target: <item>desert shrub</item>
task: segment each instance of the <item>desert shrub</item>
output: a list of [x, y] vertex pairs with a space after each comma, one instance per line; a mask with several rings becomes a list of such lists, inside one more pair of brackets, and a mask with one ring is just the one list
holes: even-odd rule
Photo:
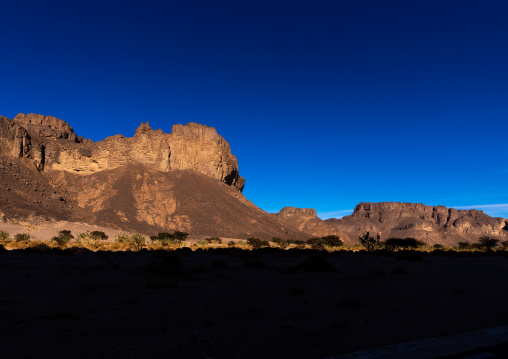
[[222, 244], [222, 239], [218, 237], [210, 237], [205, 239], [206, 243], [211, 244]]
[[96, 250], [101, 246], [102, 242], [102, 240], [98, 238], [98, 236], [93, 237], [91, 232], [87, 231], [87, 232], [80, 233], [77, 238], [78, 243], [79, 243], [86, 248], [90, 250]]
[[468, 242], [458, 242], [458, 248], [463, 250], [465, 249], [469, 249], [471, 248], [471, 244]]
[[326, 248], [327, 247], [335, 248], [336, 247], [342, 246], [345, 242], [341, 241], [339, 237], [334, 235], [328, 235], [330, 236], [325, 236], [320, 238], [316, 237], [311, 238], [307, 240], [307, 244], [309, 244], [313, 250], [314, 249], [321, 250]]
[[301, 249], [305, 248], [306, 244], [303, 240], [288, 240], [288, 243], [293, 244], [297, 247], [295, 248]]
[[90, 233], [90, 237], [95, 240], [107, 240], [108, 238], [108, 237], [104, 232], [100, 231], [93, 231], [91, 232]]
[[14, 240], [17, 242], [29, 241], [30, 239], [30, 234], [26, 233], [19, 233], [15, 235]]
[[252, 237], [247, 239], [247, 244], [251, 246], [254, 249], [258, 249], [264, 247], [268, 247], [269, 245], [268, 241], [262, 241], [261, 239], [254, 237]]
[[183, 242], [184, 242], [188, 235], [188, 233], [179, 231], [175, 231], [174, 233], [161, 232], [156, 236], [150, 236], [150, 240], [158, 242], [164, 246], [171, 245], [179, 245]]
[[312, 255], [307, 258], [301, 263], [296, 266], [297, 269], [301, 269], [306, 271], [317, 272], [337, 272], [336, 268], [321, 256], [317, 255]]
[[369, 232], [366, 232], [364, 235], [359, 237], [359, 239], [360, 243], [364, 246], [366, 250], [370, 252], [373, 251], [381, 246], [381, 241], [380, 236], [378, 233], [376, 237], [371, 237]]
[[128, 242], [136, 251], [139, 251], [144, 248], [146, 241], [144, 236], [138, 233], [136, 233], [129, 237]]
[[120, 233], [115, 236], [115, 242], [118, 243], [128, 243], [129, 241], [129, 235], [124, 233]]
[[74, 237], [71, 233], [71, 231], [69, 230], [62, 230], [60, 231], [59, 232], [59, 236], [62, 237], [73, 239]]
[[74, 237], [69, 230], [60, 230], [58, 236], [52, 238], [51, 241], [55, 242], [58, 246], [63, 247], [67, 245]]
[[506, 250], [508, 249], [508, 240], [503, 240], [505, 241], [501, 241], [500, 244], [501, 247]]
[[288, 240], [285, 240], [279, 237], [273, 237], [271, 241], [282, 249], [284, 249], [288, 248], [290, 244]]
[[333, 248], [334, 247], [339, 247], [343, 245], [344, 245], [344, 243], [338, 236], [334, 235], [329, 235], [321, 238], [325, 245]]
[[234, 241], [230, 241], [227, 243], [228, 247], [232, 247], [235, 246], [235, 242]]
[[52, 238], [51, 237], [51, 241], [55, 242], [58, 246], [62, 247], [66, 245], [70, 240], [70, 238], [64, 237], [56, 236]]
[[0, 231], [0, 240], [7, 240], [9, 237], [9, 233], [8, 233], [4, 231]]
[[478, 250], [481, 250], [479, 251], [483, 250], [483, 248], [481, 244], [479, 243], [472, 243], [471, 246], [471, 248]]
[[442, 244], [435, 244], [431, 247], [434, 249], [436, 249], [441, 250], [445, 248]]
[[424, 242], [417, 240], [414, 238], [409, 237], [405, 238], [390, 238], [385, 241], [384, 245], [386, 249], [394, 251], [395, 250], [417, 249], [425, 244]]
[[479, 243], [481, 247], [481, 248], [487, 250], [487, 251], [491, 251], [491, 250], [499, 245], [500, 240], [491, 237], [486, 236], [480, 237], [478, 244]]
[[38, 252], [46, 252], [51, 250], [51, 249], [47, 244], [43, 243], [37, 243], [32, 246], [29, 248], [33, 251]]

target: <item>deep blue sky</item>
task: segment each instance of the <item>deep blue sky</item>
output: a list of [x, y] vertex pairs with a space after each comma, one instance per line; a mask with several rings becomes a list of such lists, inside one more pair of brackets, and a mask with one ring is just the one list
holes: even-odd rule
[[172, 123], [198, 122], [214, 127], [227, 139], [239, 161], [241, 175], [247, 179], [244, 195], [263, 209], [277, 212], [282, 206], [315, 207], [322, 218], [343, 216], [359, 202], [399, 201], [482, 209], [490, 215], [508, 217], [508, 2], [501, 0], [321, 1], [61, 1], [16, 1], [4, 1], [0, 7], [2, 22], [0, 68], [0, 115], [12, 118], [19, 112], [52, 115], [68, 121], [79, 135], [98, 140], [119, 133], [129, 137], [142, 120], [169, 133]]

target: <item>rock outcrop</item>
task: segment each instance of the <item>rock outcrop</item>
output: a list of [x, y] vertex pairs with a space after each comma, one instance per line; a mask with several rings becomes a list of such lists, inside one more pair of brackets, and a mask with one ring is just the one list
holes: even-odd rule
[[343, 239], [347, 239], [349, 238], [347, 234], [329, 225], [318, 217], [315, 209], [309, 208], [283, 207], [277, 214], [272, 214], [277, 220], [298, 230], [307, 233], [311, 236], [339, 235]]
[[239, 175], [237, 159], [231, 152], [229, 144], [213, 127], [192, 123], [185, 125], [173, 125], [172, 131], [169, 135], [161, 130], [152, 130], [148, 122], [141, 124], [132, 138], [116, 135], [95, 143], [90, 140], [77, 136], [67, 122], [53, 117], [34, 114], [19, 114], [12, 120], [0, 116], [0, 143], [2, 147], [1, 153], [16, 158], [25, 158], [32, 159], [40, 170], [60, 170], [85, 175], [132, 164], [142, 164], [163, 172], [175, 170], [194, 170], [221, 181], [242, 191], [246, 181]]
[[174, 125], [170, 134], [151, 128], [148, 122], [140, 124], [132, 138], [116, 135], [95, 143], [77, 136], [67, 122], [49, 116], [19, 114], [14, 121], [0, 116], [0, 188], [0, 213], [5, 214], [6, 220], [37, 221], [63, 221], [103, 226], [111, 229], [152, 234], [177, 230], [185, 231], [194, 236], [213, 236], [245, 239], [249, 237], [268, 239], [275, 237], [305, 239], [307, 235], [280, 222], [247, 200], [241, 193], [245, 182], [239, 175], [237, 160], [228, 143], [214, 128], [192, 123], [185, 125]]
[[282, 209], [276, 216], [280, 221], [312, 235], [319, 236], [331, 234], [337, 234], [350, 243], [355, 243], [360, 235], [366, 232], [378, 233], [385, 239], [392, 237], [396, 238], [413, 237], [431, 244], [455, 245], [458, 241], [476, 242], [479, 237], [486, 235], [508, 240], [508, 220], [501, 218], [493, 218], [478, 210], [458, 210], [441, 206], [434, 207], [416, 203], [381, 202], [383, 203], [361, 203], [356, 206], [353, 213], [340, 219], [329, 219], [324, 221], [318, 218], [311, 209]]

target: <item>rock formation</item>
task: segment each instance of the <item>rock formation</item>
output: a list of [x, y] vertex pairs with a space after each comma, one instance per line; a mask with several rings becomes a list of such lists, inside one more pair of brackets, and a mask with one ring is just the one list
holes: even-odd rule
[[0, 116], [0, 143], [2, 147], [1, 154], [17, 158], [23, 157], [33, 159], [40, 170], [61, 170], [85, 175], [130, 164], [142, 164], [164, 172], [175, 170], [194, 170], [219, 180], [242, 191], [246, 181], [239, 175], [237, 159], [231, 152], [229, 144], [214, 128], [194, 123], [184, 125], [173, 125], [172, 132], [168, 134], [160, 130], [152, 130], [148, 122], [142, 123], [131, 139], [120, 135], [112, 136], [96, 143], [77, 136], [67, 122], [53, 117], [33, 114], [19, 114], [12, 120]]
[[318, 217], [315, 209], [309, 208], [284, 207], [276, 214], [272, 214], [275, 218], [281, 222], [312, 236], [338, 235], [343, 239], [348, 239], [349, 237], [346, 233], [331, 226], [326, 222], [322, 220]]
[[260, 237], [267, 240], [274, 237], [305, 239], [307, 235], [281, 223], [246, 199], [241, 193], [246, 181], [239, 175], [237, 159], [231, 152], [228, 142], [213, 128], [198, 124], [174, 125], [170, 134], [150, 128], [148, 122], [142, 123], [131, 138], [118, 135], [95, 142], [77, 136], [67, 122], [48, 116], [19, 114], [12, 120], [0, 116], [0, 184], [4, 190], [0, 191], [0, 211], [8, 218], [38, 218], [95, 224], [107, 227], [150, 234], [165, 231], [181, 230], [196, 235], [221, 236], [236, 238]]
[[368, 232], [375, 234], [379, 232], [384, 240], [391, 237], [397, 238], [413, 237], [431, 244], [441, 243], [439, 244], [453, 245], [460, 241], [475, 242], [482, 236], [491, 236], [503, 239], [508, 239], [508, 220], [501, 218], [493, 218], [478, 210], [458, 210], [441, 206], [434, 207], [416, 203], [381, 202], [383, 203], [360, 203], [355, 208], [353, 214], [337, 219], [320, 220], [312, 209], [283, 208], [276, 216], [280, 221], [312, 235], [321, 236], [331, 234], [337, 234], [350, 243], [355, 243], [359, 235]]

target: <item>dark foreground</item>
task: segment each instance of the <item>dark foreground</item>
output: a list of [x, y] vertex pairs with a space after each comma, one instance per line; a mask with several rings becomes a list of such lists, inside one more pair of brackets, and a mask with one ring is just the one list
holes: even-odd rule
[[456, 334], [508, 324], [508, 259], [504, 256], [466, 256], [424, 255], [422, 261], [410, 255], [405, 261], [392, 256], [380, 256], [357, 253], [323, 253], [320, 257], [334, 266], [336, 273], [309, 252], [265, 250], [258, 252], [225, 249], [205, 252], [185, 250], [175, 253], [60, 253], [0, 252], [0, 358], [322, 358], [419, 339]]

